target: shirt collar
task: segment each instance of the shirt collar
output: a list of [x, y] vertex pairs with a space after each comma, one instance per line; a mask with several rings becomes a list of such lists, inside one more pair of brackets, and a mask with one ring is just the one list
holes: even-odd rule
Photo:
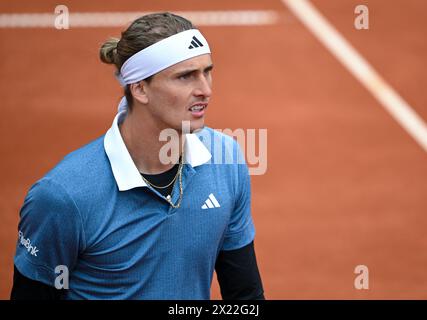
[[[139, 187], [147, 186], [140, 174], [128, 151], [120, 133], [119, 124], [123, 121], [126, 114], [125, 112], [119, 112], [116, 116], [111, 127], [107, 132], [104, 138], [104, 145], [105, 151], [109, 159], [113, 174], [120, 191], [124, 191]], [[206, 147], [195, 134], [186, 134], [184, 153], [185, 161], [193, 167], [201, 165], [207, 162], [211, 159], [212, 155]]]

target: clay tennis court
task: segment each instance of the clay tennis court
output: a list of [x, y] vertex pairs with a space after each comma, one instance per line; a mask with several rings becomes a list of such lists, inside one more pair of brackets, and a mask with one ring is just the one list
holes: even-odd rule
[[[199, 25], [213, 50], [214, 72], [214, 92], [207, 115], [207, 125], [219, 129], [268, 129], [268, 168], [266, 174], [252, 177], [252, 208], [257, 232], [255, 244], [266, 297], [272, 299], [427, 299], [427, 150], [337, 58], [282, 0], [198, 1], [124, 1], [107, 3], [103, 1], [26, 1], [0, 2], [0, 13], [53, 13], [57, 4], [66, 5], [71, 12], [224, 11], [258, 10], [271, 12], [277, 18], [263, 24], [233, 25]], [[74, 27], [71, 20], [70, 30], [58, 30], [52, 27], [0, 27], [1, 108], [0, 129], [1, 166], [0, 199], [0, 298], [8, 299], [12, 283], [13, 264], [20, 207], [29, 188], [68, 153], [104, 134], [111, 125], [122, 91], [113, 74], [113, 69], [98, 60], [98, 48], [107, 37], [119, 35], [124, 26]], [[427, 2], [422, 0], [365, 0], [311, 0], [312, 4], [418, 115], [424, 128], [427, 120], [427, 40], [425, 42]], [[369, 30], [357, 30], [354, 26], [355, 6], [363, 4], [369, 7]], [[359, 290], [354, 287], [355, 269], [360, 264], [369, 268], [369, 289]], [[212, 299], [221, 297], [215, 279], [212, 290]]]

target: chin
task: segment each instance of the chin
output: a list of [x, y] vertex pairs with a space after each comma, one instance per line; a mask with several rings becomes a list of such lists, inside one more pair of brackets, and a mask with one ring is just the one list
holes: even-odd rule
[[198, 120], [199, 121], [191, 121], [190, 124], [190, 133], [194, 133], [199, 131], [203, 129], [205, 126], [203, 119], [202, 121]]
[[194, 128], [190, 128], [190, 133], [196, 133], [204, 129], [205, 125], [204, 124], [201, 126], [197, 127], [193, 129]]
[[[179, 124], [179, 130], [177, 127], [176, 129], [181, 133], [185, 131], [191, 133], [193, 133], [201, 130], [205, 127], [204, 120], [202, 119], [197, 119], [199, 120], [183, 120], [183, 122]], [[184, 121], [187, 123], [190, 122], [190, 126], [186, 125], [184, 127]]]

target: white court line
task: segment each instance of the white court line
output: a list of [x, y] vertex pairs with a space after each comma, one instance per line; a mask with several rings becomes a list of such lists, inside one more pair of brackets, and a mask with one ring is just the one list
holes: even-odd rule
[[[276, 24], [279, 20], [279, 15], [276, 11], [262, 10], [246, 10], [242, 11], [178, 11], [174, 13], [185, 17], [198, 26], [224, 26], [265, 25]], [[85, 12], [70, 12], [69, 19], [70, 28], [85, 27], [122, 27], [139, 17], [151, 12], [95, 12], [91, 13]], [[6, 14], [0, 14], [0, 28], [54, 28], [55, 14], [53, 13], [36, 13]]]
[[329, 50], [370, 92], [394, 118], [420, 145], [427, 153], [427, 127], [424, 121], [398, 93], [391, 88], [391, 87], [374, 69], [328, 21], [317, 10], [308, 0], [281, 0]]

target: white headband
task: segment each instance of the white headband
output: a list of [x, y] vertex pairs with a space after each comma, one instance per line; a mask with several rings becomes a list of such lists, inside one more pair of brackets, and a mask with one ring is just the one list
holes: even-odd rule
[[[138, 82], [147, 78], [173, 65], [188, 59], [201, 55], [211, 53], [208, 43], [198, 29], [191, 29], [176, 34], [157, 42], [150, 46], [138, 52], [129, 58], [122, 66], [119, 74], [116, 75], [122, 86]], [[123, 96], [118, 109], [119, 112], [127, 110], [127, 101]]]

